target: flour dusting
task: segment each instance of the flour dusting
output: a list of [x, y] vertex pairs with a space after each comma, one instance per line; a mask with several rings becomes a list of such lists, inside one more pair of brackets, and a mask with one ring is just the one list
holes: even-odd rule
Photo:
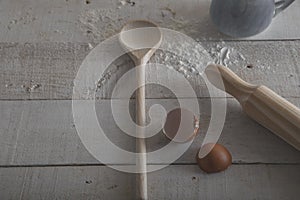
[[120, 0], [119, 3], [120, 5], [124, 6], [128, 5], [133, 6], [135, 6], [136, 2], [135, 4], [135, 1], [129, 0]]
[[[187, 78], [190, 78], [194, 76], [200, 76], [207, 64], [212, 63], [220, 64], [226, 66], [230, 66], [236, 64], [245, 64], [246, 59], [242, 53], [233, 48], [226, 45], [224, 41], [216, 42], [207, 41], [206, 38], [196, 38], [196, 41], [192, 42], [185, 42], [178, 44], [178, 41], [168, 41], [162, 49], [171, 49], [172, 52], [164, 51], [160, 50], [156, 52], [150, 62], [160, 63], [179, 72]], [[128, 11], [130, 7], [135, 5], [134, 1], [124, 0], [120, 0], [118, 4], [116, 5], [118, 9], [92, 9], [86, 10], [79, 15], [79, 25], [80, 29], [89, 39], [91, 43], [96, 44], [116, 34], [118, 34], [122, 27], [129, 19]], [[159, 26], [164, 27], [187, 34], [189, 36], [199, 35], [199, 31], [197, 27], [204, 27], [209, 26], [208, 18], [201, 21], [194, 19], [186, 19], [183, 17], [178, 15], [176, 11], [169, 7], [159, 8], [161, 20], [157, 17], [155, 21]], [[96, 83], [96, 88], [99, 89], [111, 78], [112, 74], [117, 72], [117, 69], [108, 70]], [[89, 48], [92, 49], [93, 47], [89, 42]], [[206, 37], [209, 41], [212, 38]]]
[[163, 51], [154, 55], [155, 62], [162, 63], [184, 75], [187, 78], [192, 78], [190, 77], [201, 75], [208, 64], [213, 63], [223, 65], [229, 67], [232, 65], [238, 65], [242, 66], [246, 64], [246, 59], [243, 54], [234, 48], [227, 46], [225, 42], [223, 41], [219, 43], [214, 42], [210, 42], [207, 44], [203, 44], [199, 41], [194, 42], [191, 44], [187, 42], [179, 44], [175, 41], [174, 43], [167, 44], [167, 49], [172, 49], [172, 54], [171, 52]]
[[200, 44], [196, 43], [192, 44], [188, 42], [183, 43], [179, 44], [175, 41], [166, 43], [164, 49], [168, 49], [172, 51], [161, 50], [153, 56], [153, 62], [163, 64], [167, 67], [177, 71], [181, 74], [188, 78], [199, 75], [210, 60], [208, 54]]
[[29, 85], [24, 85], [26, 84], [21, 85], [21, 89], [22, 87], [25, 91], [30, 93], [31, 92], [32, 92], [37, 89], [41, 87], [41, 84], [38, 84], [34, 83], [36, 84], [32, 83], [35, 81], [31, 80]]
[[112, 74], [116, 73], [118, 69], [119, 68], [115, 65], [111, 65], [109, 70], [104, 73], [95, 84], [96, 84], [96, 91], [98, 91], [98, 89], [102, 88], [107, 81], [111, 78]]
[[14, 84], [10, 83], [9, 84], [5, 84], [5, 87], [8, 88], [12, 86]]
[[[234, 64], [242, 66], [245, 65], [246, 59], [243, 54], [234, 48], [227, 46], [224, 41], [219, 44], [214, 43], [210, 43], [210, 45], [204, 45], [199, 42], [190, 43], [186, 42], [180, 44], [176, 41], [172, 41], [161, 45], [167, 45], [162, 48], [165, 49], [170, 49], [173, 51], [168, 51], [159, 49], [153, 56], [149, 62], [156, 63], [160, 63], [173, 70], [175, 70], [181, 74], [186, 78], [189, 79], [196, 76], [201, 76], [204, 70], [209, 63], [220, 64], [229, 67]], [[99, 89], [111, 78], [112, 74], [117, 73], [117, 68], [114, 67], [108, 71], [98, 80], [96, 84], [98, 89]]]
[[222, 65], [228, 67], [235, 64], [240, 64], [242, 67], [246, 61], [246, 59], [243, 54], [236, 49], [232, 47], [225, 45], [227, 44], [223, 41], [219, 44], [208, 47], [208, 52], [211, 56], [213, 60], [213, 63]]
[[32, 8], [27, 9], [26, 11], [19, 13], [11, 20], [7, 26], [7, 27], [10, 31], [14, 26], [19, 25], [26, 25], [31, 23], [35, 21], [36, 19], [37, 18], [33, 15]]
[[79, 25], [80, 29], [93, 43], [97, 43], [114, 35], [119, 33], [120, 30], [126, 21], [126, 17], [123, 18], [120, 14], [120, 13], [115, 11], [115, 9], [89, 9], [79, 15]]
[[41, 86], [40, 84], [33, 84], [32, 86], [28, 88], [28, 90], [29, 92], [33, 91]]

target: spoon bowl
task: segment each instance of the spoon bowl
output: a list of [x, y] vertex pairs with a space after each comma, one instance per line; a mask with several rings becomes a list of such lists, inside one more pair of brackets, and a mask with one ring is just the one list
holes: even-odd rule
[[144, 63], [146, 63], [154, 53], [159, 46], [160, 46], [162, 39], [162, 34], [158, 26], [155, 24], [151, 22], [144, 20], [134, 20], [136, 21], [131, 21], [126, 24], [122, 29], [119, 38], [120, 42], [125, 49], [129, 50], [129, 54], [135, 62], [139, 61], [143, 59], [145, 60]]

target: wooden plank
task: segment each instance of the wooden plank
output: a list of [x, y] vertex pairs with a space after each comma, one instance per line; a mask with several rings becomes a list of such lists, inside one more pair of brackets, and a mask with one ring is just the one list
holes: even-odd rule
[[[11, 165], [30, 165], [77, 164], [92, 164], [99, 163], [85, 148], [81, 142], [74, 125], [71, 107], [71, 101], [60, 100], [58, 101], [51, 100], [47, 101], [0, 101], [0, 112], [1, 116], [0, 125], [0, 165], [4, 166]], [[232, 99], [228, 99], [227, 116], [225, 124], [219, 142], [227, 147], [232, 154], [234, 163], [299, 163], [300, 159], [299, 152], [270, 132], [245, 116], [242, 112], [237, 102]], [[96, 108], [98, 119], [102, 128], [105, 132], [110, 140], [118, 146], [128, 151], [134, 151], [135, 143], [134, 139], [120, 130], [114, 122], [111, 112], [109, 100], [104, 100], [96, 103]], [[195, 156], [201, 145], [210, 121], [210, 99], [199, 99], [201, 115], [200, 134], [195, 140], [187, 152], [185, 152], [175, 163], [195, 163]], [[147, 145], [148, 151], [153, 151], [161, 148], [169, 142], [161, 132], [150, 139], [147, 139]], [[154, 104], [161, 104], [167, 111], [179, 105], [176, 99], [147, 99], [147, 107]], [[289, 100], [299, 106], [300, 104], [299, 98], [296, 99], [292, 98]], [[130, 111], [134, 111], [134, 99], [130, 104]], [[218, 101], [224, 101], [222, 98]]]
[[133, 175], [121, 173], [104, 166], [97, 166], [93, 167], [51, 167], [37, 168], [33, 167], [27, 168], [0, 168], [0, 178], [5, 183], [0, 185], [0, 195], [1, 199], [79, 199], [122, 199], [120, 198], [129, 199], [134, 199], [134, 192], [133, 190], [135, 185]]
[[[173, 166], [160, 171], [152, 176], [149, 174], [150, 187], [149, 191], [160, 199], [278, 199], [297, 199], [299, 195], [299, 192], [296, 185], [292, 184], [294, 181], [299, 182], [299, 166], [288, 166], [256, 165], [244, 165], [246, 166], [234, 165], [226, 171], [220, 174], [207, 175], [199, 171], [198, 166]], [[157, 187], [158, 184], [160, 186], [161, 182], [161, 187]], [[286, 184], [281, 183], [286, 182]]]
[[[219, 39], [232, 40], [218, 32], [212, 23], [209, 17], [209, 8], [211, 0], [202, 0], [176, 1], [170, 0], [151, 2], [144, 0], [140, 0], [134, 4], [124, 3], [127, 5], [121, 5], [120, 0], [106, 1], [90, 1], [89, 5], [85, 1], [73, 0], [64, 1], [56, 0], [51, 1], [43, 0], [37, 3], [33, 0], [25, 0], [21, 2], [16, 0], [1, 1], [0, 6], [1, 10], [0, 15], [1, 20], [0, 27], [0, 41], [5, 42], [43, 42], [47, 41], [54, 42], [98, 42], [118, 32], [123, 24], [128, 20], [133, 19], [148, 19], [157, 23], [161, 26], [185, 33], [195, 38], [219, 40]], [[299, 31], [300, 23], [299, 21], [300, 15], [298, 11], [300, 7], [299, 1], [295, 1], [289, 9], [275, 18], [269, 28], [264, 32], [256, 36], [247, 39], [251, 40], [300, 39]]]
[[[73, 43], [28, 43], [24, 44], [16, 43], [0, 43], [0, 99], [8, 99], [12, 100], [23, 99], [72, 99], [73, 82], [80, 65], [90, 50], [87, 44]], [[272, 89], [276, 92], [285, 97], [300, 97], [300, 41], [277, 41], [275, 42], [230, 42], [226, 43], [216, 42], [209, 42], [203, 43], [203, 47], [210, 51], [213, 59], [217, 57], [216, 52], [220, 51], [220, 47], [228, 47], [231, 51], [229, 65], [232, 70], [246, 80], [254, 84], [264, 84]], [[108, 69], [108, 80], [104, 82], [95, 96], [102, 98], [110, 98], [116, 83], [125, 72], [132, 68], [133, 64], [128, 56], [125, 55], [115, 61]], [[194, 89], [198, 97], [205, 97], [209, 96], [204, 82], [200, 75], [192, 73], [188, 79], [191, 85]], [[146, 88], [147, 98], [174, 98], [174, 95], [168, 89], [154, 85], [150, 85]], [[149, 73], [157, 74], [157, 78], [159, 80], [164, 80], [169, 84], [174, 85], [179, 78], [183, 75], [180, 73], [173, 75], [166, 73], [158, 74], [157, 73], [157, 67], [151, 67]], [[75, 94], [75, 97], [87, 99], [96, 89], [96, 82], [94, 88], [87, 88], [86, 94]], [[179, 67], [177, 58], [171, 59], [166, 63], [175, 67]], [[160, 63], [164, 61], [158, 52], [155, 56], [152, 61]], [[35, 85], [40, 86], [31, 91], [27, 91]], [[193, 59], [193, 64], [197, 64], [198, 60]], [[240, 58], [239, 54], [243, 55], [244, 59]], [[181, 96], [184, 98], [189, 96]]]
[[[300, 177], [299, 175], [300, 165], [234, 165], [224, 172], [215, 174], [205, 174], [196, 165], [187, 165], [183, 166], [169, 166], [159, 171], [150, 173], [148, 179], [149, 199], [212, 199], [247, 199], [297, 200], [300, 194], [298, 187], [300, 183]], [[104, 166], [70, 166], [66, 167], [50, 167], [8, 168], [0, 168], [1, 185], [0, 186], [0, 195], [1, 199], [125, 199], [133, 199], [135, 194], [134, 187], [134, 183], [135, 179], [133, 174], [128, 174], [116, 171]]]

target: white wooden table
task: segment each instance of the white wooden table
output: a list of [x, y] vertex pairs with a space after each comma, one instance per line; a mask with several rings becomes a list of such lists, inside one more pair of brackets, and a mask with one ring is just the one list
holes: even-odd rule
[[[245, 58], [231, 64], [230, 68], [246, 80], [253, 83], [266, 85], [299, 107], [300, 104], [300, 1], [298, 0], [287, 10], [275, 18], [272, 24], [265, 32], [246, 40], [234, 40], [219, 34], [211, 23], [208, 16], [209, 0], [190, 0], [186, 1], [174, 0], [155, 1], [143, 0], [123, 5], [117, 0], [90, 1], [80, 0], [39, 0], [2, 0], [0, 4], [0, 178], [0, 199], [134, 199], [135, 176], [116, 171], [102, 164], [90, 155], [81, 142], [76, 132], [73, 122], [71, 105], [73, 81], [80, 64], [93, 46], [116, 33], [128, 19], [149, 19], [162, 26], [182, 32], [206, 45], [210, 48], [225, 45], [241, 53]], [[233, 165], [224, 172], [213, 174], [204, 174], [195, 163], [195, 156], [203, 137], [196, 138], [189, 150], [173, 164], [161, 170], [148, 174], [149, 199], [300, 199], [300, 153], [267, 130], [248, 118], [242, 113], [238, 103], [233, 98], [227, 97], [228, 111], [223, 133], [219, 142], [229, 149], [233, 157]], [[116, 68], [99, 92], [98, 117], [101, 122], [107, 124], [107, 129], [111, 134], [109, 138], [122, 148], [129, 150], [134, 147], [134, 140], [121, 132], [113, 122], [108, 105], [113, 86], [119, 78], [132, 64], [128, 57], [124, 56], [115, 63]], [[166, 107], [177, 103], [168, 92], [161, 88], [152, 87], [147, 89], [147, 106], [158, 102]], [[167, 141], [160, 135], [148, 142], [148, 146], [154, 149], [162, 146]], [[209, 99], [205, 93], [200, 90], [197, 94], [201, 106], [209, 108]], [[196, 77], [190, 77], [190, 81], [193, 86], [201, 87]], [[203, 135], [209, 122], [204, 120], [201, 124]], [[177, 79], [174, 77], [162, 76], [158, 78]], [[34, 85], [38, 87], [27, 91]]]

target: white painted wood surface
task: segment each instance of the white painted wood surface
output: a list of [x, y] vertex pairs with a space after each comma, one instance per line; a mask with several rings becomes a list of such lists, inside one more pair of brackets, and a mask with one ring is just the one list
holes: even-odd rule
[[[233, 165], [227, 171], [216, 174], [205, 174], [196, 166], [170, 166], [159, 171], [148, 174], [149, 195], [149, 199], [173, 199], [177, 200], [188, 199], [194, 200], [199, 199], [215, 200], [216, 199], [240, 199], [251, 200], [255, 199], [278, 200], [297, 200], [300, 194], [299, 188], [300, 180], [300, 176], [295, 176], [300, 169], [300, 165]], [[104, 166], [67, 166], [65, 167], [44, 167], [0, 168], [0, 175], [1, 181], [0, 190], [0, 198], [3, 199], [102, 199], [118, 199], [125, 200], [133, 199], [135, 194], [134, 187], [131, 187], [135, 184], [134, 176], [116, 171]]]
[[[57, 101], [0, 101], [0, 113], [1, 117], [0, 126], [0, 163], [2, 166], [9, 165], [50, 165], [73, 164], [94, 164], [99, 162], [89, 154], [81, 142], [74, 125], [71, 107], [71, 101]], [[300, 159], [299, 152], [276, 136], [247, 117], [242, 112], [237, 102], [232, 99], [228, 99], [228, 110], [226, 122], [219, 142], [226, 146], [232, 154], [234, 163], [300, 163]], [[109, 100], [104, 100], [96, 104], [96, 111], [100, 124], [110, 140], [120, 147], [128, 151], [134, 151], [135, 145], [135, 140], [120, 130], [113, 121]], [[200, 122], [200, 134], [189, 149], [176, 163], [195, 164], [195, 156], [201, 145], [210, 119], [210, 104], [208, 99], [199, 99], [201, 113]], [[147, 141], [147, 145], [148, 151], [156, 150], [164, 146], [168, 143], [168, 139], [161, 133]], [[147, 101], [147, 107], [154, 104], [160, 104], [168, 111], [173, 107], [178, 106], [177, 101], [173, 99], [152, 99]], [[299, 106], [300, 100], [293, 98], [289, 100]], [[132, 100], [130, 108], [134, 113], [134, 100]]]
[[[136, 1], [134, 6], [122, 5], [119, 0], [96, 1], [92, 0], [87, 4], [85, 0], [48, 1], [18, 0], [2, 0], [0, 4], [0, 183], [0, 199], [134, 199], [134, 175], [121, 173], [102, 165], [88, 153], [80, 141], [74, 126], [71, 110], [71, 101], [73, 80], [80, 65], [85, 57], [96, 44], [117, 33], [127, 20], [141, 18], [153, 21], [164, 27], [179, 31], [200, 40], [215, 60], [214, 49], [227, 46], [235, 53], [240, 52], [246, 59], [231, 60], [230, 68], [244, 79], [252, 83], [266, 85], [299, 107], [300, 103], [300, 15], [300, 1], [296, 0], [293, 5], [273, 20], [271, 26], [264, 32], [254, 37], [243, 39], [232, 39], [218, 33], [208, 17], [209, 0], [199, 0], [179, 1], [167, 0], [154, 2], [146, 0]], [[197, 92], [202, 111], [201, 119], [201, 132], [187, 152], [172, 165], [162, 170], [148, 174], [148, 179], [150, 199], [299, 199], [300, 170], [300, 157], [297, 151], [267, 130], [245, 116], [234, 99], [227, 97], [228, 109], [226, 123], [219, 142], [227, 147], [232, 154], [234, 163], [227, 171], [210, 175], [204, 174], [196, 165], [194, 159], [203, 139], [209, 120], [209, 98], [202, 81], [196, 76], [191, 76], [190, 81]], [[134, 140], [120, 131], [113, 122], [108, 105], [109, 100], [97, 103], [97, 115], [109, 133], [109, 138], [119, 146], [127, 150], [133, 150]], [[113, 63], [110, 67], [112, 75], [96, 95], [101, 98], [109, 99], [112, 91], [114, 85], [121, 75], [134, 65], [125, 55]], [[164, 105], [167, 109], [177, 105], [173, 95], [163, 88], [148, 86], [147, 91], [147, 105], [158, 103]], [[146, 143], [153, 150], [160, 148], [166, 144], [168, 139], [159, 134]], [[158, 74], [157, 79], [167, 78], [172, 83], [176, 83], [178, 76], [170, 78], [167, 74]], [[36, 83], [39, 87], [30, 92], [26, 91]], [[130, 105], [132, 112], [134, 107], [132, 102]], [[152, 61], [159, 60], [158, 55]]]
[[[90, 51], [87, 44], [69, 43], [28, 43], [24, 44], [14, 43], [0, 43], [0, 99], [72, 99], [73, 83], [76, 73], [85, 57]], [[277, 41], [273, 42], [267, 41], [259, 42], [229, 42], [224, 44], [220, 43], [210, 42], [202, 43], [207, 50], [224, 46], [232, 49], [232, 63], [229, 67], [236, 73], [248, 82], [255, 84], [264, 84], [279, 94], [285, 97], [300, 97], [300, 41]], [[124, 56], [114, 62], [108, 69], [111, 73], [108, 81], [104, 83], [96, 95], [102, 98], [109, 98], [116, 83], [123, 74], [134, 66], [129, 57]], [[174, 98], [171, 92], [159, 86], [147, 86], [147, 90], [146, 94], [147, 98]], [[195, 90], [198, 97], [205, 97], [209, 96], [201, 76], [197, 75], [190, 75], [192, 76], [188, 79]], [[175, 77], [165, 74], [157, 74], [157, 80], [165, 79], [170, 84], [176, 84], [176, 80], [183, 75], [179, 73]], [[26, 87], [30, 87], [35, 84], [40, 84], [40, 87], [31, 92], [26, 91]], [[156, 73], [157, 69], [151, 66], [149, 73]], [[237, 58], [237, 52], [244, 56], [245, 60]], [[156, 62], [158, 55], [151, 62]], [[85, 99], [89, 95], [81, 95]], [[253, 66], [253, 68], [247, 68], [247, 66]]]
[[[232, 39], [218, 33], [216, 30], [209, 17], [209, 10], [210, 0], [197, 0], [179, 1], [167, 0], [154, 2], [146, 0], [135, 1], [135, 5], [131, 6], [128, 4], [122, 6], [119, 0], [94, 1], [90, 0], [90, 4], [86, 4], [85, 0], [70, 0], [66, 1], [54, 0], [50, 1], [44, 0], [37, 2], [33, 0], [8, 0], [0, 2], [0, 42], [43, 42], [47, 41], [56, 42], [98, 42], [118, 32], [126, 21], [130, 19], [147, 19], [158, 23], [160, 26], [183, 32], [195, 38], [204, 39], [224, 39], [232, 40]], [[251, 40], [300, 39], [300, 28], [299, 15], [300, 2], [296, 0], [288, 9], [276, 17], [268, 29], [264, 32], [256, 36], [249, 38]]]

